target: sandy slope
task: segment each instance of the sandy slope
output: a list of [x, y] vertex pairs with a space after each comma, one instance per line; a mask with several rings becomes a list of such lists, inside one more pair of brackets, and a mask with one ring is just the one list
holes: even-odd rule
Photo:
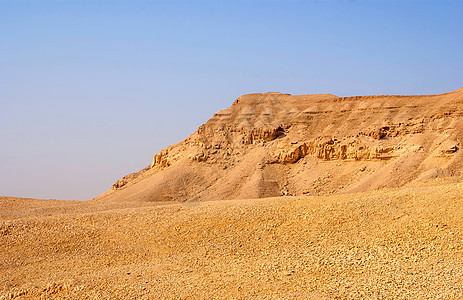
[[[5, 298], [56, 298], [119, 299], [196, 298], [325, 299], [356, 299], [360, 298], [397, 299], [451, 299], [463, 297], [463, 181], [430, 181], [414, 186], [356, 194], [310, 197], [285, 197], [264, 199], [181, 203], [112, 208], [90, 202], [57, 204], [32, 210], [26, 204], [38, 205], [36, 201], [16, 199], [23, 204], [1, 211], [0, 232], [0, 294]], [[0, 207], [13, 200], [2, 198]]]

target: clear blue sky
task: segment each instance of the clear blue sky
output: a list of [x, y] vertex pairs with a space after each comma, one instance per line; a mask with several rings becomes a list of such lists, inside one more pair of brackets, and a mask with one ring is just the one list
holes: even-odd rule
[[229, 106], [239, 95], [254, 92], [280, 91], [293, 94], [332, 93], [341, 96], [375, 94], [422, 94], [447, 92], [463, 87], [463, 0], [409, 0], [229, 1], [109, 1], [42, 1], [0, 0], [0, 195], [65, 199], [87, 199], [106, 191], [116, 179], [147, 166], [156, 152], [185, 138], [220, 109]]

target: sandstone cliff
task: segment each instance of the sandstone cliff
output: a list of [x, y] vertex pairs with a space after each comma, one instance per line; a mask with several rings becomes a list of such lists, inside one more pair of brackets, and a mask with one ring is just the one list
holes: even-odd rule
[[340, 97], [328, 94], [310, 95], [293, 95], [277, 93], [249, 94], [241, 96], [229, 107], [218, 112], [188, 138], [157, 153], [149, 166], [140, 171], [126, 176], [114, 183], [113, 188], [94, 200], [135, 201], [194, 201], [208, 199], [227, 199], [267, 197], [285, 195], [314, 195], [365, 191], [385, 187], [398, 187], [414, 181], [449, 176], [462, 176], [463, 162], [461, 147], [463, 139], [463, 88], [453, 92], [439, 95], [407, 96], [374, 96]]

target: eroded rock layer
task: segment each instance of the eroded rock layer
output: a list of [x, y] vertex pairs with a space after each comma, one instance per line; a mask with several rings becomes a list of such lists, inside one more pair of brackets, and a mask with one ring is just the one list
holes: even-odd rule
[[149, 166], [114, 183], [113, 188], [95, 199], [147, 201], [194, 201], [201, 200], [249, 198], [307, 194], [312, 195], [362, 191], [385, 187], [396, 187], [415, 181], [447, 176], [461, 176], [463, 169], [461, 147], [463, 135], [463, 89], [444, 94], [425, 96], [376, 96], [338, 97], [330, 94], [308, 95], [293, 95], [277, 93], [250, 94], [239, 97], [231, 106], [218, 112], [188, 138], [157, 153]]

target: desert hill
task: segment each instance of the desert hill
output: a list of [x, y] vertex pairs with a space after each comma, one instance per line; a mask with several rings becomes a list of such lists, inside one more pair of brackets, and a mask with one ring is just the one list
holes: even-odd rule
[[185, 140], [156, 154], [151, 165], [116, 182], [111, 190], [90, 201], [66, 201], [0, 197], [0, 299], [174, 299], [245, 298], [270, 299], [461, 299], [463, 295], [463, 187], [461, 145], [462, 133], [463, 90], [431, 96], [374, 96], [342, 98], [331, 95], [311, 95], [297, 96], [275, 93], [243, 95], [231, 107], [219, 112]]
[[380, 188], [399, 187], [408, 183], [440, 177], [461, 176], [463, 169], [463, 159], [461, 148], [463, 136], [463, 88], [453, 92], [437, 95], [403, 96], [373, 96], [339, 97], [329, 94], [305, 95], [293, 95], [277, 93], [250, 94], [239, 97], [231, 106], [220, 111], [182, 142], [168, 147], [155, 155], [151, 164], [141, 171], [126, 176], [114, 183], [112, 189], [93, 200], [98, 201], [186, 201], [257, 198], [287, 195], [321, 195], [369, 191]]

